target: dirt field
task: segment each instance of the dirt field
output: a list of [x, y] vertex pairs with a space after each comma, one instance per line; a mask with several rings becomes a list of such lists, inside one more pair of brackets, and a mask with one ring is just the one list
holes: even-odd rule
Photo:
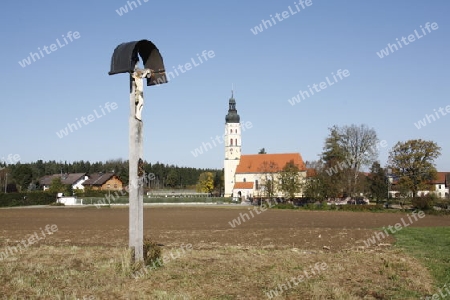
[[[39, 234], [45, 226], [55, 224], [59, 230], [19, 254], [10, 253], [0, 263], [0, 299], [162, 299], [335, 299], [415, 299], [435, 292], [433, 280], [427, 269], [420, 263], [400, 250], [389, 246], [394, 241], [390, 236], [369, 247], [365, 247], [363, 241], [371, 237], [382, 228], [404, 222], [413, 227], [450, 226], [450, 217], [426, 216], [416, 221], [406, 214], [392, 213], [370, 213], [314, 211], [270, 210], [251, 214], [248, 207], [238, 206], [221, 207], [177, 206], [151, 206], [144, 209], [144, 232], [162, 246], [163, 254], [174, 257], [164, 267], [146, 272], [130, 269], [128, 251], [128, 211], [126, 207], [103, 208], [85, 207], [75, 208], [61, 207], [0, 209], [0, 252], [14, 246], [34, 233]], [[310, 275], [304, 282], [291, 286], [290, 279], [306, 273]], [[326, 267], [312, 276], [312, 267], [321, 265]], [[181, 252], [182, 245], [192, 244], [191, 251]], [[232, 228], [230, 222], [239, 218], [242, 224]]]
[[[450, 217], [427, 216], [411, 223], [405, 214], [389, 213], [372, 213], [313, 211], [269, 210], [251, 215], [249, 208], [236, 206], [229, 208], [207, 207], [153, 206], [144, 208], [144, 233], [162, 245], [171, 248], [183, 243], [191, 243], [194, 249], [211, 249], [227, 246], [274, 248], [296, 248], [308, 250], [322, 250], [325, 246], [334, 251], [360, 246], [363, 240], [373, 235], [376, 229], [400, 223], [402, 218], [413, 227], [434, 226], [450, 226]], [[122, 207], [109, 209], [52, 207], [53, 208], [19, 209], [0, 209], [0, 242], [13, 244], [48, 224], [56, 224], [59, 230], [56, 234], [45, 240], [45, 244], [59, 245], [122, 246], [128, 244], [128, 208]], [[233, 228], [229, 223], [242, 216], [245, 221]], [[385, 243], [393, 241], [388, 237]], [[243, 216], [245, 212], [249, 217]]]

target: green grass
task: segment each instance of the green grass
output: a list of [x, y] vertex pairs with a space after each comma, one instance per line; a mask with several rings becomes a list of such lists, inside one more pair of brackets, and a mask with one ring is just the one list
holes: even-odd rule
[[450, 227], [439, 227], [413, 228], [405, 228], [395, 233], [397, 241], [395, 246], [403, 248], [406, 252], [420, 260], [429, 271], [435, 280], [436, 287], [441, 287], [445, 284], [450, 282]]

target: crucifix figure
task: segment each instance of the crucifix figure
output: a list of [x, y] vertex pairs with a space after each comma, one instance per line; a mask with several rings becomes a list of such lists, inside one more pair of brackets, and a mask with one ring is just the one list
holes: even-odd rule
[[143, 90], [143, 78], [148, 78], [151, 74], [151, 70], [149, 69], [143, 69], [135, 68], [135, 70], [132, 75], [132, 76], [134, 80], [132, 80], [134, 86], [135, 96], [135, 118], [141, 121], [142, 121], [142, 111], [144, 103]]

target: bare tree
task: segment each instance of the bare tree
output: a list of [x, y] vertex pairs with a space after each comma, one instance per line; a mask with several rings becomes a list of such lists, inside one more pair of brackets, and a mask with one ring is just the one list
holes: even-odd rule
[[[347, 191], [351, 194], [355, 193], [359, 178], [359, 175], [363, 166], [371, 166], [378, 156], [378, 150], [377, 146], [378, 140], [375, 130], [364, 124], [358, 126], [353, 124], [352, 125], [340, 127], [336, 126], [330, 129], [330, 138], [328, 136], [326, 145], [330, 144], [332, 140], [333, 147], [331, 148], [336, 155], [333, 155], [329, 160], [336, 160], [333, 172], [328, 172], [331, 174], [339, 172], [343, 175], [348, 174], [344, 180], [347, 186]], [[330, 156], [330, 151], [322, 153], [322, 156], [327, 163], [327, 156]]]
[[371, 166], [373, 162], [375, 162], [378, 156], [377, 144], [378, 140], [375, 130], [363, 124], [359, 126], [353, 124], [350, 126], [344, 126], [341, 130], [341, 139], [340, 143], [346, 154], [346, 160], [353, 177], [350, 187], [351, 194], [355, 192], [355, 188], [357, 184], [359, 175], [363, 166]]

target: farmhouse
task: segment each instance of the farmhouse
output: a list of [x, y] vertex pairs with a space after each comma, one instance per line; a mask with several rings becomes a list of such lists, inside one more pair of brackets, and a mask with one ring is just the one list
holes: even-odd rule
[[[429, 188], [425, 190], [421, 190], [417, 192], [417, 196], [424, 196], [429, 194], [433, 194], [439, 198], [444, 198], [448, 199], [450, 197], [449, 193], [450, 183], [450, 172], [437, 172], [437, 179], [428, 182]], [[399, 198], [402, 196], [398, 190], [397, 182], [398, 184], [398, 179], [390, 178], [391, 186], [391, 190], [389, 191], [390, 197], [395, 198]], [[411, 196], [413, 195], [408, 195]]]
[[430, 184], [431, 187], [429, 192], [428, 190], [420, 191], [418, 193], [419, 196], [426, 195], [430, 193], [436, 194], [435, 195], [439, 198], [448, 198], [449, 196], [450, 174], [450, 172], [437, 172], [437, 179], [431, 181]]
[[94, 190], [102, 190], [121, 191], [123, 188], [123, 184], [119, 177], [114, 173], [110, 172], [109, 173], [105, 173], [99, 172], [101, 173], [94, 173], [90, 175], [88, 180], [87, 180], [83, 183], [84, 187], [86, 187], [90, 188]]
[[[306, 168], [300, 153], [264, 154], [241, 155], [241, 130], [240, 117], [237, 113], [236, 104], [233, 94], [229, 100], [229, 108], [228, 113], [225, 118], [225, 148], [224, 171], [225, 197], [240, 197], [244, 199], [255, 197], [265, 196], [269, 185], [274, 182], [279, 183], [279, 172], [284, 168], [286, 164], [292, 162], [300, 169], [299, 176], [301, 180], [305, 180], [306, 176]], [[284, 195], [279, 189], [275, 188], [273, 192], [273, 197], [283, 197]], [[301, 197], [301, 192], [295, 195]]]

